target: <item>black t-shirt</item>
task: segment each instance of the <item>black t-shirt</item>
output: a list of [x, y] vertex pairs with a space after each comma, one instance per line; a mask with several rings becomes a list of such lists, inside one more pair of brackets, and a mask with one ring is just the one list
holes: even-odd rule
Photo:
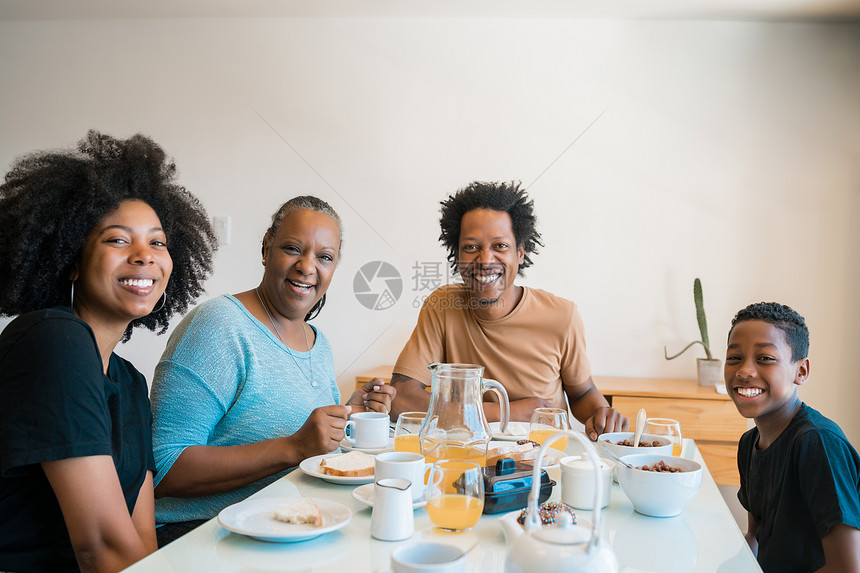
[[755, 427], [744, 434], [739, 442], [738, 459], [741, 482], [738, 498], [756, 521], [759, 563], [763, 571], [784, 573], [816, 571], [825, 564], [821, 540], [835, 524], [844, 524], [860, 529], [860, 458], [838, 425], [804, 404], [787, 427], [767, 449], [758, 451], [759, 432]]
[[69, 309], [56, 308], [24, 314], [15, 319], [0, 334], [0, 571], [76, 571], [78, 567], [60, 507], [40, 464], [44, 462], [93, 455], [112, 455], [129, 513], [133, 511], [147, 470], [155, 470], [151, 441], [151, 415], [145, 379], [129, 362], [112, 353], [105, 377], [93, 332], [87, 324], [74, 316]]

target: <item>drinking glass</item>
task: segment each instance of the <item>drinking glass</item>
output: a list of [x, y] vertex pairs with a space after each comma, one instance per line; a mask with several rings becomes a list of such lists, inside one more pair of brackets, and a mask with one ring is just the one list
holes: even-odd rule
[[[530, 420], [529, 440], [542, 444], [549, 436], [557, 431], [569, 429], [567, 418], [567, 411], [559, 408], [536, 408], [533, 413]], [[564, 437], [554, 442], [550, 447], [554, 449], [564, 451], [568, 442], [568, 438]]]
[[645, 426], [644, 433], [669, 438], [673, 445], [672, 456], [680, 456], [682, 447], [682, 436], [679, 422], [675, 420], [666, 418], [647, 418]]
[[400, 452], [404, 452], [421, 453], [419, 437], [419, 431], [427, 412], [405, 412], [400, 414], [397, 420], [394, 433], [394, 450]]
[[458, 533], [469, 529], [477, 523], [482, 513], [484, 505], [484, 488], [482, 467], [477, 462], [455, 459], [438, 460], [431, 468], [426, 488], [427, 510], [430, 519], [440, 531]]

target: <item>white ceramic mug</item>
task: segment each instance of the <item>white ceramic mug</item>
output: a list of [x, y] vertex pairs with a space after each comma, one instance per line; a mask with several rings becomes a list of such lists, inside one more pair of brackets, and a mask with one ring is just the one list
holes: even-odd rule
[[386, 541], [400, 541], [411, 537], [414, 531], [414, 520], [411, 495], [412, 485], [408, 479], [392, 478], [377, 479], [374, 486], [374, 502], [371, 519], [371, 534], [374, 538]]
[[387, 413], [373, 412], [359, 412], [351, 415], [345, 427], [346, 440], [352, 447], [360, 449], [378, 449], [387, 447], [389, 442], [389, 417]]
[[375, 479], [390, 478], [399, 478], [406, 479], [412, 482], [412, 501], [418, 501], [424, 494], [424, 477], [433, 465], [425, 462], [425, 458], [420, 454], [408, 452], [384, 452], [375, 457]]
[[[577, 509], [592, 509], [594, 500], [594, 476], [592, 462], [586, 456], [570, 456], [560, 459], [562, 479], [562, 490], [561, 497], [563, 502]], [[609, 503], [613, 472], [616, 465], [611, 460], [600, 458], [600, 468], [601, 492], [600, 507], [606, 507]]]
[[442, 543], [430, 542], [424, 542], [400, 547], [391, 554], [391, 563], [394, 573], [463, 573], [466, 569], [466, 554], [456, 546]]

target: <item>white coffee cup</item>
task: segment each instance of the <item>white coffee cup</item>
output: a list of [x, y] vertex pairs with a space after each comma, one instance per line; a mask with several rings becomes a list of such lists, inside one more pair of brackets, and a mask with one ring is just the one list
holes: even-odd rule
[[[582, 456], [568, 456], [560, 460], [562, 479], [562, 490], [561, 497], [563, 502], [577, 509], [592, 509], [594, 502], [594, 493], [595, 481], [593, 466], [589, 458]], [[601, 485], [601, 495], [600, 504], [602, 508], [609, 505], [613, 471], [616, 465], [611, 460], [600, 458], [599, 478]]]
[[346, 440], [352, 447], [360, 449], [377, 449], [387, 447], [389, 442], [389, 424], [390, 420], [388, 414], [377, 412], [359, 412], [351, 415], [345, 427]]
[[433, 542], [422, 542], [415, 544], [400, 547], [391, 554], [391, 563], [394, 573], [463, 573], [466, 569], [466, 554], [456, 546]]
[[424, 494], [425, 473], [433, 466], [429, 463], [425, 463], [425, 458], [420, 454], [409, 452], [397, 452], [393, 451], [378, 454], [375, 459], [375, 471], [374, 475], [376, 479], [391, 478], [399, 478], [406, 479], [413, 483], [412, 494], [413, 501], [418, 501]]

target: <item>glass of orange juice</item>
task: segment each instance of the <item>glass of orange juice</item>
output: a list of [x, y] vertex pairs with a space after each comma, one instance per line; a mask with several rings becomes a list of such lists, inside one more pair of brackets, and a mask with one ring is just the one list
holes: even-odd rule
[[[569, 429], [567, 418], [567, 411], [560, 408], [536, 408], [533, 413], [530, 420], [529, 440], [542, 444], [549, 436], [557, 431]], [[550, 447], [559, 450], [564, 451], [569, 439], [565, 437], [552, 443]]]
[[680, 423], [676, 420], [665, 418], [647, 418], [645, 426], [644, 433], [668, 438], [672, 441], [673, 447], [672, 456], [680, 456], [682, 447], [682, 436], [680, 427]]
[[404, 452], [421, 453], [419, 438], [419, 431], [427, 412], [404, 412], [399, 415], [396, 424], [394, 434], [394, 450], [400, 452]]
[[484, 508], [484, 488], [482, 466], [476, 462], [457, 459], [444, 459], [436, 462], [431, 468], [426, 488], [427, 510], [430, 519], [440, 531], [456, 533], [468, 530], [478, 522]]

